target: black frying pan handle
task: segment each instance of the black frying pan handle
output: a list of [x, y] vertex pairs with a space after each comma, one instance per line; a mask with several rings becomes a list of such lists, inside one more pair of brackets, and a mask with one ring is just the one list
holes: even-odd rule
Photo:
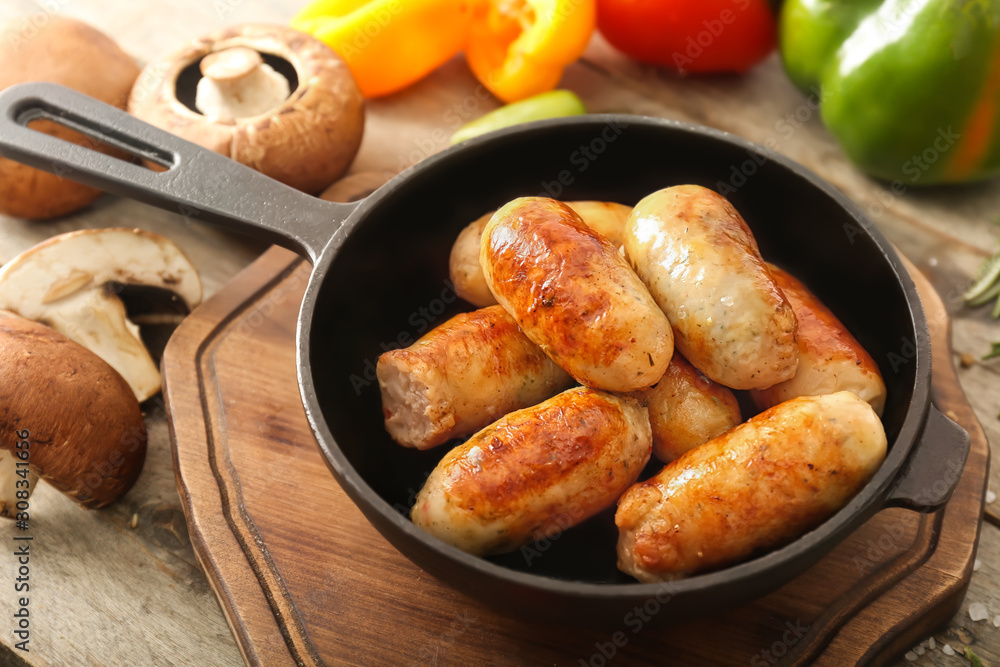
[[933, 512], [944, 506], [950, 498], [961, 477], [970, 448], [970, 436], [964, 429], [931, 405], [924, 428], [910, 455], [897, 478], [897, 482], [887, 499], [884, 507], [902, 507], [922, 512]]
[[[187, 217], [241, 229], [315, 259], [357, 205], [329, 203], [286, 186], [232, 160], [145, 123], [120, 110], [65, 87], [49, 83], [23, 83], [0, 92], [0, 155], [84, 184], [181, 213]], [[166, 168], [160, 172], [27, 128], [28, 122], [45, 118]]]

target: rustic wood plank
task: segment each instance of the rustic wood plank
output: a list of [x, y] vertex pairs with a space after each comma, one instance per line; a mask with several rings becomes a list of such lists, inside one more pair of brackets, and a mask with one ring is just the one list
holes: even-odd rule
[[[34, 665], [103, 664], [161, 665], [191, 660], [189, 664], [230, 665], [239, 663], [239, 655], [201, 570], [197, 567], [174, 483], [166, 422], [161, 418], [150, 423], [150, 438], [145, 467], [135, 487], [121, 502], [105, 510], [85, 511], [47, 485], [41, 485], [31, 499], [30, 531], [32, 548], [30, 592], [32, 618], [30, 654], [25, 657]], [[0, 597], [0, 614], [11, 619], [16, 596], [6, 593]], [[13, 536], [23, 534], [6, 521], [1, 528], [5, 544], [14, 545]], [[3, 642], [8, 648], [12, 642], [9, 631], [3, 632]], [[129, 526], [134, 513], [138, 524], [134, 530]]]
[[[115, 506], [89, 513], [43, 484], [32, 497], [32, 531], [38, 555], [32, 562], [32, 631], [30, 654], [10, 650], [10, 633], [4, 631], [0, 662], [28, 659], [34, 665], [105, 664], [163, 665], [170, 664], [240, 665], [241, 656], [193, 552], [174, 479], [166, 417], [160, 397], [144, 405], [150, 440], [144, 469], [134, 488]], [[207, 296], [215, 292], [264, 249], [264, 245], [134, 201], [105, 196], [80, 213], [47, 222], [30, 222], [0, 216], [0, 264], [50, 236], [73, 230], [108, 227], [137, 227], [165, 235], [177, 243], [199, 269]], [[190, 19], [212, 3], [160, 3], [155, 12], [147, 5], [126, 2], [36, 3], [23, 0], [11, 0], [0, 5], [0, 21], [20, 17], [44, 23], [52, 7], [97, 26], [114, 37], [141, 62], [154, 58], [210, 27]], [[253, 2], [260, 20], [284, 20], [281, 11]], [[0, 597], [0, 612], [8, 619], [13, 612], [14, 597], [5, 594]], [[5, 523], [2, 528], [4, 538], [10, 541], [16, 529]], [[135, 516], [136, 529], [129, 527]]]
[[[981, 533], [978, 557], [980, 569], [973, 573], [969, 590], [959, 612], [943, 627], [931, 633], [920, 641], [934, 637], [937, 646], [936, 650], [926, 650], [916, 661], [900, 660], [897, 667], [904, 665], [951, 667], [968, 663], [942, 653], [942, 647], [946, 642], [960, 655], [966, 646], [970, 646], [986, 665], [1000, 664], [1000, 630], [993, 625], [993, 618], [1000, 613], [1000, 561], [996, 556], [1000, 551], [1000, 530], [989, 524], [985, 524]], [[985, 604], [990, 612], [989, 620], [973, 622], [968, 613], [969, 605], [976, 602]], [[918, 596], [921, 591], [914, 591]]]
[[[35, 664], [75, 664], [80, 656], [100, 645], [102, 661], [112, 664], [141, 664], [147, 639], [142, 633], [118, 633], [114, 645], [103, 641], [83, 622], [99, 609], [109, 614], [143, 590], [160, 600], [134, 618], [159, 619], [152, 610], [177, 610], [177, 623], [157, 627], [157, 620], [144, 621], [163, 639], [162, 652], [153, 661], [188, 663], [205, 656], [201, 664], [225, 664], [240, 660], [211, 596], [178, 585], [160, 566], [182, 577], [195, 561], [179, 517], [180, 505], [168, 461], [166, 427], [160, 409], [150, 405], [150, 457], [139, 484], [120, 504], [97, 513], [84, 513], [47, 488], [36, 495], [38, 512], [71, 519], [59, 524], [44, 524], [47, 549], [58, 566], [44, 570], [50, 587], [40, 601], [46, 610], [65, 610], [69, 622], [49, 633], [48, 652], [32, 655]], [[868, 208], [887, 196], [885, 189], [860, 176], [847, 165], [814, 114], [790, 136], [776, 124], [789, 113], [800, 112], [807, 99], [789, 86], [773, 58], [746, 78], [718, 77], [684, 79], [631, 63], [611, 51], [598, 36], [588, 52], [585, 62], [568, 70], [565, 84], [581, 93], [591, 110], [632, 112], [705, 122], [759, 141], [781, 140], [778, 150], [804, 162]], [[964, 287], [982, 256], [996, 247], [997, 188], [995, 184], [950, 190], [912, 191], [871, 213], [884, 232], [923, 268], [932, 267], [939, 291], [946, 295]], [[110, 34], [142, 62], [176, 48], [184, 40], [233, 22], [285, 21], [300, 3], [296, 0], [179, 0], [136, 3], [125, 0], [78, 0], [73, 3], [8, 0], [0, 6], [0, 21], [21, 15], [42, 20], [52, 9], [93, 23]], [[394, 172], [447, 145], [447, 135], [462, 121], [497, 105], [483, 94], [459, 57], [426, 80], [399, 95], [370, 103], [368, 131], [354, 170]], [[134, 202], [104, 197], [83, 213], [48, 223], [28, 223], [0, 217], [0, 263], [45, 238], [67, 230], [108, 226], [139, 226], [173, 238], [200, 268], [208, 295], [213, 293], [263, 250], [261, 245]], [[992, 442], [1000, 436], [1000, 368], [995, 362], [980, 364], [959, 376]], [[953, 308], [955, 351], [982, 355], [1000, 335], [996, 323], [979, 311], [972, 313]], [[92, 566], [104, 560], [136, 563], [136, 577], [126, 567], [114, 578], [98, 577], [99, 568], [72, 569], [67, 564], [81, 559]], [[974, 576], [969, 599], [1000, 587], [1000, 578], [985, 568]], [[984, 561], [1000, 561], [1000, 542], [990, 537], [996, 529], [987, 525], [982, 546]], [[214, 637], [213, 655], [197, 650], [200, 637]], [[137, 531], [125, 529], [133, 514], [140, 516]], [[994, 467], [992, 486], [1000, 491], [1000, 467]], [[70, 580], [86, 581], [89, 575], [94, 585], [70, 585]], [[6, 613], [8, 598], [0, 595], [0, 613]], [[987, 508], [996, 522], [1000, 503]], [[434, 644], [447, 653], [448, 638]], [[83, 555], [69, 546], [94, 550]], [[206, 619], [183, 624], [181, 618]], [[976, 624], [986, 641], [991, 635]]]

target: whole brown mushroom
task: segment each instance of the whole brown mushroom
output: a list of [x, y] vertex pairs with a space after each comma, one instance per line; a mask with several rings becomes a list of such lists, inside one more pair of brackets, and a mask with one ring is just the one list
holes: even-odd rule
[[[24, 24], [16, 22], [3, 25], [0, 35], [0, 90], [22, 82], [45, 81], [64, 85], [123, 109], [139, 70], [135, 62], [108, 37], [85, 23], [58, 16], [49, 16], [43, 27], [26, 32]], [[30, 219], [45, 219], [73, 212], [93, 201], [101, 192], [57, 175], [38, 170], [5, 158], [0, 158], [0, 213]], [[81, 134], [46, 120], [39, 120], [29, 124], [32, 128], [82, 145], [89, 140]], [[99, 144], [92, 147], [106, 153], [116, 153], [111, 148]]]
[[0, 311], [0, 432], [6, 435], [0, 442], [0, 516], [15, 517], [17, 493], [11, 486], [28, 475], [17, 475], [17, 462], [26, 462], [29, 470], [86, 508], [99, 508], [114, 502], [129, 490], [141, 472], [146, 453], [147, 435], [139, 404], [125, 380], [98, 356], [52, 329], [5, 311]]
[[346, 65], [331, 49], [311, 36], [282, 26], [254, 24], [229, 28], [202, 37], [143, 70], [129, 100], [128, 112], [147, 122], [224, 155], [302, 191], [316, 194], [347, 171], [360, 145], [364, 124], [364, 99]]

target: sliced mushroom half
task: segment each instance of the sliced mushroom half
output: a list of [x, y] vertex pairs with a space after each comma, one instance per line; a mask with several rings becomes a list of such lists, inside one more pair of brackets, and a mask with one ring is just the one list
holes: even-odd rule
[[123, 286], [144, 286], [172, 292], [190, 309], [199, 304], [202, 297], [202, 285], [196, 269], [178, 247], [164, 237], [140, 229], [111, 229], [78, 231], [54, 237], [24, 252], [0, 269], [0, 307], [53, 328], [101, 357], [126, 380], [140, 402], [159, 392], [161, 381], [159, 369], [142, 341], [138, 326], [129, 320], [120, 295]]

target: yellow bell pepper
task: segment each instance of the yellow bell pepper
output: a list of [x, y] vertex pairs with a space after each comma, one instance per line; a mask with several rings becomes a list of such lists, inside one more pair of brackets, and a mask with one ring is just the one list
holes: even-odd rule
[[326, 44], [343, 58], [365, 97], [376, 97], [397, 91], [417, 81], [461, 51], [466, 44], [473, 11], [483, 0], [315, 0], [292, 19], [291, 27], [311, 34]]
[[477, 3], [466, 53], [467, 60], [476, 77], [497, 97], [508, 104], [552, 89], [558, 84], [565, 67], [581, 56], [590, 39], [596, 23], [596, 0], [487, 0]]

